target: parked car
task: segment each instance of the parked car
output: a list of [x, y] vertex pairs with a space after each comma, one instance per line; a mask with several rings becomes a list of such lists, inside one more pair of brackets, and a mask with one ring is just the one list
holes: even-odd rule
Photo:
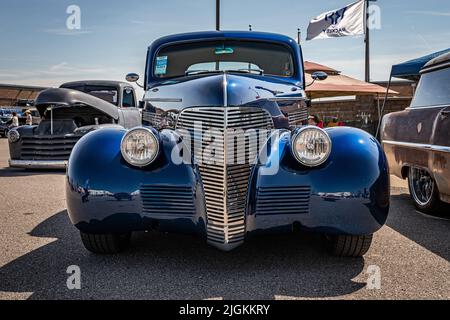
[[11, 120], [5, 121], [4, 122], [1, 118], [0, 121], [0, 138], [4, 138], [7, 137], [7, 134], [9, 130], [9, 126], [8, 121], [10, 121]]
[[82, 81], [63, 84], [60, 88], [53, 88], [42, 91], [36, 98], [35, 106], [42, 120], [38, 125], [17, 127], [8, 132], [10, 159], [9, 163], [11, 167], [26, 168], [44, 168], [61, 169], [66, 167], [71, 151], [78, 140], [87, 133], [100, 128], [113, 127], [121, 130], [141, 125], [141, 117], [139, 109], [135, 107], [135, 94], [132, 86], [124, 82], [110, 81]]
[[446, 53], [432, 60], [425, 65], [421, 72], [421, 77], [411, 105], [403, 111], [391, 113], [384, 117], [381, 128], [381, 136], [392, 174], [404, 179], [408, 179], [409, 190], [413, 201], [418, 210], [428, 213], [432, 213], [449, 206], [450, 200], [450, 54]]
[[77, 90], [91, 95], [99, 98], [117, 106], [121, 108], [133, 107], [138, 107], [135, 91], [132, 85], [126, 82], [114, 81], [92, 80], [82, 81], [69, 82], [64, 84], [59, 87], [62, 88]]
[[[389, 209], [389, 180], [387, 162], [382, 148], [373, 136], [357, 128], [339, 127], [325, 129], [304, 125], [308, 117], [301, 49], [295, 41], [288, 37], [271, 33], [214, 31], [173, 35], [156, 40], [148, 49], [145, 79], [145, 102], [149, 125], [125, 131], [117, 128], [100, 129], [81, 138], [72, 152], [67, 169], [66, 194], [68, 212], [73, 225], [80, 230], [82, 242], [87, 249], [96, 253], [115, 253], [128, 246], [133, 231], [157, 229], [168, 232], [198, 233], [211, 245], [223, 250], [231, 250], [242, 244], [247, 237], [264, 232], [290, 232], [294, 230], [310, 230], [324, 234], [332, 253], [341, 256], [362, 256], [369, 249], [373, 235], [385, 222]], [[138, 74], [128, 74], [127, 80], [138, 81]], [[323, 79], [327, 74], [315, 73], [313, 79]]]

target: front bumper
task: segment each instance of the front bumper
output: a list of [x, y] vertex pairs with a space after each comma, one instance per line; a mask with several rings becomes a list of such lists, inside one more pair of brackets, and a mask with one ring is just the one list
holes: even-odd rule
[[62, 169], [60, 170], [66, 169], [68, 162], [67, 160], [9, 160], [9, 166], [14, 168], [37, 169]]

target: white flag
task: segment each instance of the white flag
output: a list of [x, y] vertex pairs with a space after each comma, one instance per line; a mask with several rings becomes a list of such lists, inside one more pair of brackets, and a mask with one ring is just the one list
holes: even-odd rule
[[324, 13], [310, 21], [307, 32], [307, 40], [358, 35], [364, 34], [365, 0], [360, 0], [345, 7], [337, 10], [334, 10]]

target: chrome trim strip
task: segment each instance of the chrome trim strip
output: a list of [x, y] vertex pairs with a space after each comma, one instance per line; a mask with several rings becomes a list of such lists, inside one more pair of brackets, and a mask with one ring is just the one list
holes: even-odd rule
[[267, 100], [272, 102], [287, 101], [303, 101], [307, 99], [304, 97], [300, 97], [300, 96], [298, 97], [272, 97], [267, 99]]
[[151, 102], [182, 102], [182, 99], [180, 98], [148, 98], [143, 100]]
[[450, 104], [441, 104], [443, 105], [427, 106], [410, 107], [405, 108], [405, 110], [419, 110], [424, 109], [441, 108], [445, 108], [449, 106], [450, 106]]
[[450, 67], [450, 61], [446, 61], [448, 62], [442, 62], [435, 65], [430, 66], [423, 69], [420, 72], [421, 75], [425, 73], [427, 73], [441, 69], [443, 69], [449, 67]]
[[228, 96], [227, 98], [228, 91], [228, 87], [226, 73], [224, 73], [223, 76], [223, 91], [224, 107], [227, 107], [228, 105]]
[[9, 163], [9, 167], [20, 168], [41, 169], [64, 169], [67, 167], [68, 161], [66, 160], [11, 160], [10, 158]]
[[442, 152], [450, 153], [450, 146], [445, 146], [426, 144], [417, 143], [403, 142], [387, 140], [383, 140], [382, 142], [383, 144], [387, 144], [401, 146], [409, 148], [419, 149], [423, 149], [427, 151], [431, 151]]

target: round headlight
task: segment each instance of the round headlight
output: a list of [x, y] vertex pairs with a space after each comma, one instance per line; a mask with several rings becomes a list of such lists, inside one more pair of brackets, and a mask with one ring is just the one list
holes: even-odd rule
[[122, 139], [121, 144], [121, 152], [123, 157], [130, 165], [141, 167], [146, 166], [152, 163], [156, 158], [158, 154], [159, 150], [159, 143], [158, 139], [151, 129], [144, 128], [135, 128], [127, 132]]
[[317, 127], [308, 126], [301, 129], [295, 134], [292, 140], [292, 151], [295, 157], [301, 164], [312, 167], [313, 166], [317, 166], [325, 162], [328, 158], [331, 152], [332, 145], [331, 140], [325, 131]]
[[20, 135], [18, 131], [16, 130], [10, 130], [8, 133], [8, 139], [10, 143], [14, 143], [18, 141], [20, 139]]

